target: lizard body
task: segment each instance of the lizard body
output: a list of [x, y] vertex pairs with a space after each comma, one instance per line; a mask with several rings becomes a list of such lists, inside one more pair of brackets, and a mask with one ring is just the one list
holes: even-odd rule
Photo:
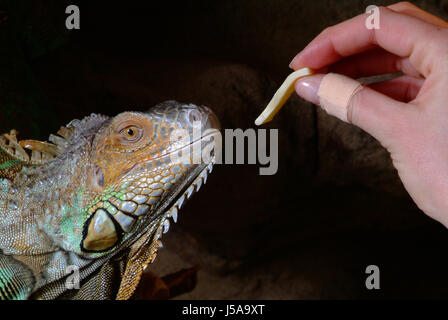
[[[79, 299], [127, 299], [131, 297], [146, 266], [153, 261], [160, 243], [159, 238], [169, 228], [169, 218], [177, 221], [177, 213], [186, 198], [199, 188], [211, 171], [213, 159], [199, 163], [191, 161], [195, 151], [186, 159], [174, 155], [190, 152], [193, 145], [198, 145], [199, 153], [205, 149], [208, 141], [218, 132], [219, 122], [210, 109], [169, 101], [156, 106], [145, 113], [125, 112], [113, 118], [94, 114], [82, 120], [75, 120], [59, 130], [57, 135], [50, 135], [49, 142], [29, 140], [17, 141], [15, 130], [0, 137], [0, 299], [43, 299], [68, 298]], [[66, 281], [72, 266], [78, 269], [81, 282], [80, 290], [68, 290]], [[201, 135], [198, 139], [193, 138], [194, 123], [200, 123]], [[174, 140], [172, 133], [183, 129], [184, 135]], [[31, 156], [25, 149], [32, 150]]]

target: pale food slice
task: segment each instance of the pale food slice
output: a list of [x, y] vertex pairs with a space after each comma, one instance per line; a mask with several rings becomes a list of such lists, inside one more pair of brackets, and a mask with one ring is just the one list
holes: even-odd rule
[[255, 124], [260, 125], [268, 122], [272, 120], [273, 118], [290, 97], [294, 91], [294, 85], [297, 80], [310, 75], [314, 73], [312, 69], [308, 68], [302, 68], [292, 73], [288, 76], [280, 87], [275, 94], [267, 106], [258, 118], [256, 119]]

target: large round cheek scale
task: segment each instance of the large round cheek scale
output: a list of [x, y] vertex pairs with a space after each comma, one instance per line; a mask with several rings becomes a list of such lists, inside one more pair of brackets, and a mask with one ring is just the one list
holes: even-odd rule
[[319, 99], [321, 107], [328, 113], [346, 122], [349, 122], [347, 113], [350, 102], [352, 98], [358, 91], [362, 89], [362, 84], [359, 82], [350, 78], [339, 74], [329, 73], [323, 77], [318, 92]]
[[295, 90], [294, 85], [297, 80], [304, 77], [312, 75], [314, 73], [312, 69], [308, 68], [302, 68], [292, 73], [288, 76], [280, 87], [275, 94], [267, 106], [257, 119], [256, 118], [255, 125], [260, 125], [268, 122], [272, 120], [273, 118], [279, 111]]

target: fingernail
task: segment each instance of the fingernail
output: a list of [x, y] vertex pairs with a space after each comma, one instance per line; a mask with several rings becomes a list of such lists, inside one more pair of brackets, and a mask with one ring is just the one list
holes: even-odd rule
[[295, 87], [297, 94], [304, 99], [314, 104], [319, 105], [319, 102], [318, 91], [323, 75], [316, 75], [312, 76], [306, 77], [296, 82]]
[[294, 62], [296, 59], [295, 57], [294, 57], [289, 64], [289, 68], [295, 70], [293, 66]]

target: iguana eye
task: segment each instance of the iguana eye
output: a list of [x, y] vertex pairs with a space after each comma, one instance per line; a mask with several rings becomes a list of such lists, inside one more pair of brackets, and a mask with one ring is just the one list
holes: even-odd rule
[[121, 136], [126, 140], [129, 141], [134, 142], [139, 140], [142, 136], [142, 130], [136, 126], [132, 125], [124, 128], [120, 131]]
[[119, 152], [127, 152], [139, 149], [140, 148], [149, 143], [154, 135], [154, 127], [151, 119], [138, 114], [126, 112], [114, 118], [109, 130], [106, 131], [112, 135], [106, 139], [107, 143], [104, 147], [99, 147], [98, 150], [103, 150], [109, 148]]

